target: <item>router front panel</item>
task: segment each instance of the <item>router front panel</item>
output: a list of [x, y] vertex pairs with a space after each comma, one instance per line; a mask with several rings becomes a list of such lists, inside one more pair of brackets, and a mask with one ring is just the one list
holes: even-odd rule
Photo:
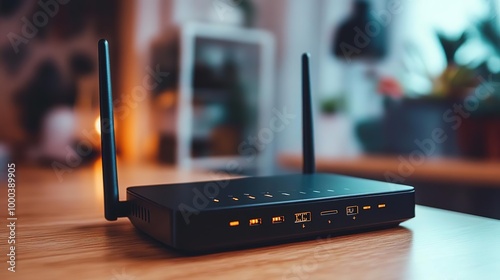
[[[297, 238], [363, 228], [368, 228], [390, 224], [395, 225], [414, 216], [414, 191], [412, 187], [330, 174], [313, 174], [311, 175], [293, 175], [266, 177], [253, 177], [229, 180], [227, 186], [215, 197], [203, 197], [203, 187], [212, 182], [200, 182], [181, 184], [134, 187], [128, 188], [128, 200], [131, 204], [132, 214], [130, 218], [134, 225], [165, 244], [184, 251], [202, 251]], [[177, 200], [165, 199], [176, 196]], [[291, 190], [283, 193], [282, 188]], [[195, 199], [199, 203], [196, 208]]]
[[236, 246], [291, 239], [350, 230], [388, 225], [396, 225], [403, 221], [414, 217], [414, 196], [413, 192], [388, 195], [370, 196], [355, 198], [335, 199], [318, 202], [311, 202], [283, 205], [276, 205], [226, 210], [217, 210], [201, 212], [197, 215], [192, 215], [189, 224], [186, 224], [181, 213], [177, 212], [175, 220], [176, 225], [174, 246], [179, 249], [189, 251], [211, 250], [219, 248], [228, 248]]

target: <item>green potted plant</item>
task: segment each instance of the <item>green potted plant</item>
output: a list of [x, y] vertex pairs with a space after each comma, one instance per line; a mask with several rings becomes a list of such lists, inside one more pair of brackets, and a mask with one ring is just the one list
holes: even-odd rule
[[[427, 80], [430, 90], [426, 92], [418, 92], [418, 88], [406, 88], [403, 95], [396, 97], [385, 90], [378, 91], [386, 95], [386, 113], [384, 124], [389, 140], [389, 146], [397, 153], [411, 152], [415, 145], [413, 140], [429, 136], [433, 128], [440, 128], [446, 131], [447, 139], [434, 155], [443, 156], [454, 156], [458, 155], [477, 158], [493, 158], [500, 159], [500, 136], [498, 132], [500, 125], [500, 75], [492, 66], [494, 61], [500, 61], [500, 33], [494, 17], [488, 16], [472, 25], [458, 36], [452, 37], [436, 31], [436, 35], [444, 54], [447, 63], [443, 71], [437, 76], [431, 75], [425, 60], [418, 53], [415, 47], [408, 46], [405, 66], [413, 79]], [[458, 63], [456, 54], [461, 51], [465, 51], [472, 46], [469, 42], [482, 46], [482, 50], [487, 52], [484, 56], [469, 63]], [[381, 79], [379, 89], [384, 88], [380, 85], [388, 82]], [[483, 93], [480, 99], [476, 96], [478, 92]], [[493, 16], [496, 10], [491, 8]]]

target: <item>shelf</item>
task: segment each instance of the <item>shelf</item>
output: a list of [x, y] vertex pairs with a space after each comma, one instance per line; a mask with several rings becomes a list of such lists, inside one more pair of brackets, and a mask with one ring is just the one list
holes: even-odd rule
[[[384, 180], [389, 176], [396, 177], [404, 179], [403, 183], [411, 181], [428, 181], [438, 183], [456, 183], [461, 185], [500, 188], [500, 162], [488, 161], [470, 161], [459, 159], [433, 158], [429, 158], [418, 164], [411, 164], [407, 156], [361, 156], [353, 158], [338, 158], [316, 157], [316, 165], [318, 172], [329, 172], [342, 174]], [[302, 159], [300, 155], [294, 154], [284, 154], [279, 157], [279, 162], [282, 167], [300, 170], [302, 167]]]

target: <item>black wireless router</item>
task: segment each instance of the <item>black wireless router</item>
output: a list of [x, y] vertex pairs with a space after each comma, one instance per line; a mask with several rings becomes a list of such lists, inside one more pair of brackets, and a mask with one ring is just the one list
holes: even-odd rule
[[98, 42], [99, 63], [100, 101], [105, 218], [111, 221], [121, 217], [128, 217], [132, 224], [144, 233], [165, 244], [181, 251], [199, 253], [262, 244], [278, 243], [332, 233], [354, 232], [395, 226], [404, 221], [414, 217], [414, 187], [331, 174], [315, 174], [315, 168], [309, 68], [309, 55], [305, 53], [302, 57], [303, 146], [303, 174], [265, 177], [252, 177], [227, 180], [133, 187], [127, 188], [127, 201], [119, 201], [114, 130], [113, 108], [108, 43], [104, 38]]

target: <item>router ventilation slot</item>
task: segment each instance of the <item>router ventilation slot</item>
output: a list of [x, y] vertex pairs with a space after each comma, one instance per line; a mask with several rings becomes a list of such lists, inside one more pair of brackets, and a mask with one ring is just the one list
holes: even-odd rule
[[146, 208], [136, 204], [132, 204], [132, 215], [148, 223], [150, 223], [150, 210]]

